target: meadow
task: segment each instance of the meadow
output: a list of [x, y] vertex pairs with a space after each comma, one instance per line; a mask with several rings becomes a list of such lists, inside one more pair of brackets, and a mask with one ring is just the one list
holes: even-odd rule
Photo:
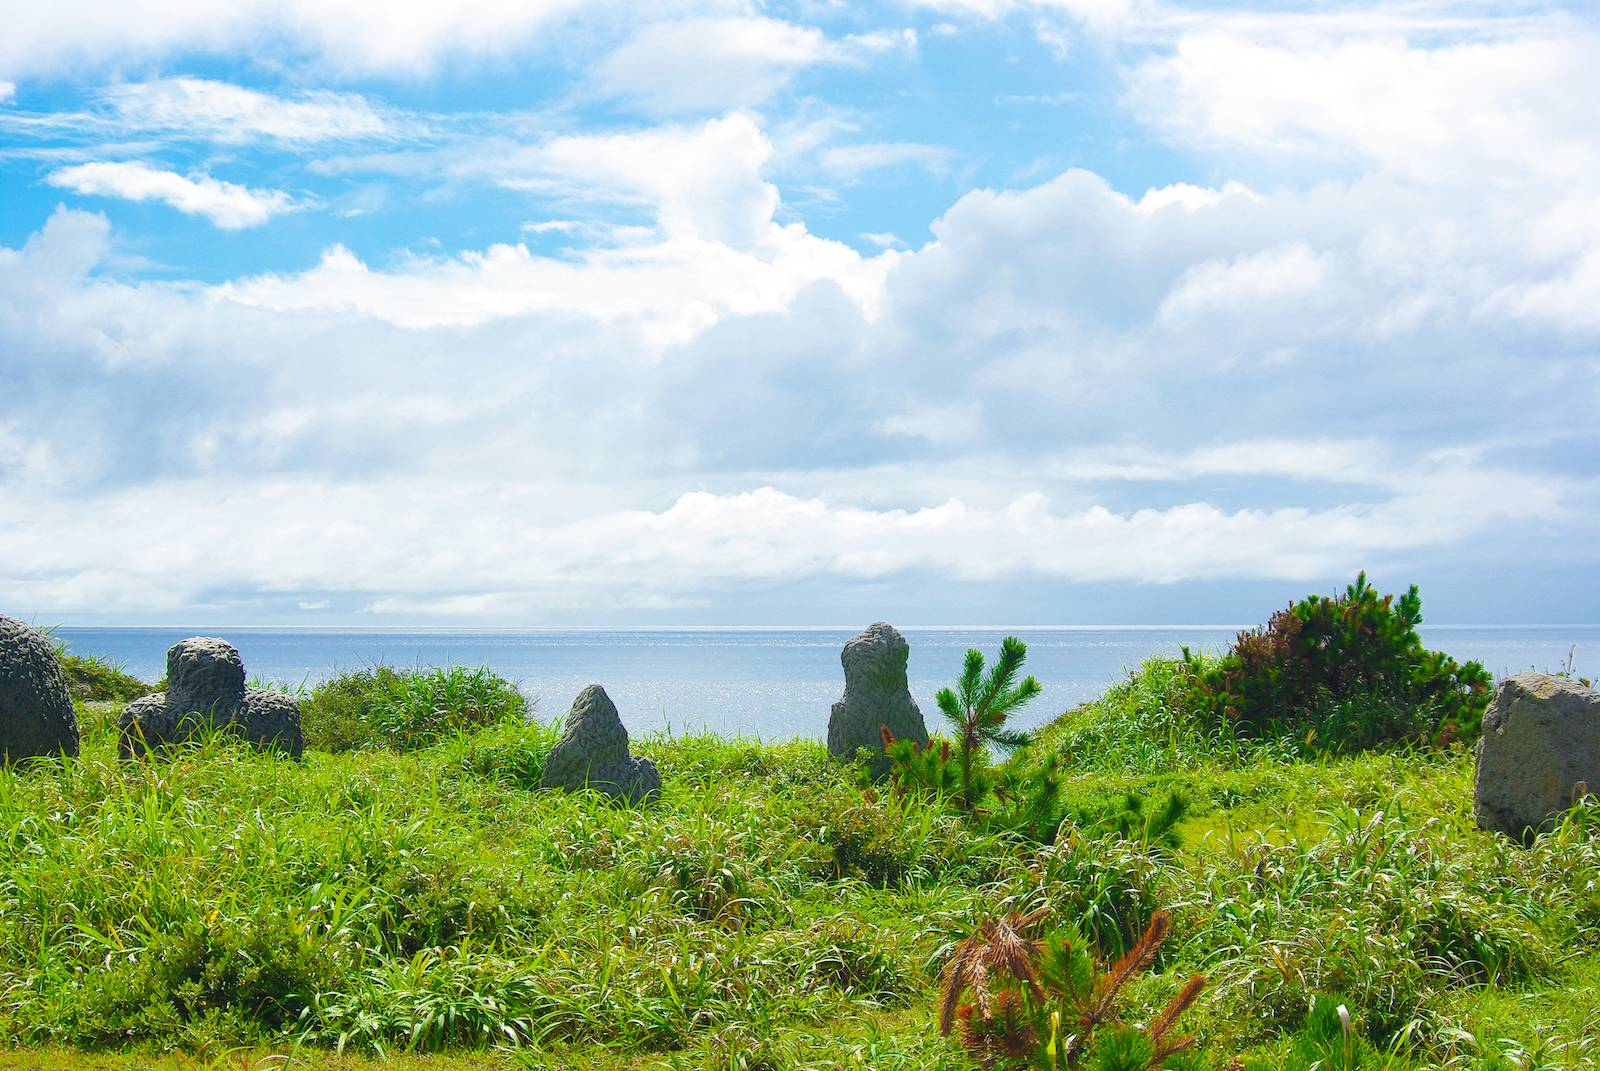
[[[1072, 928], [1109, 964], [1165, 909], [1172, 929], [1150, 968], [1120, 990], [1115, 1015], [1145, 1024], [1197, 973], [1208, 981], [1180, 1024], [1199, 1041], [1168, 1068], [1306, 1068], [1297, 1044], [1316, 994], [1336, 999], [1352, 1016], [1346, 1067], [1590, 1068], [1600, 1034], [1600, 818], [1588, 802], [1527, 848], [1473, 826], [1471, 748], [1448, 739], [1340, 753], [1314, 734], [1252, 738], [1208, 727], [1178, 687], [1193, 668], [1156, 657], [1099, 699], [1055, 718], [1011, 768], [1050, 769], [1060, 821], [1043, 837], [953, 806], [949, 794], [896, 789], [832, 758], [821, 744], [661, 734], [633, 741], [664, 773], [662, 799], [638, 810], [537, 788], [555, 729], [487, 670], [368, 671], [326, 683], [308, 702], [308, 750], [301, 764], [218, 735], [151, 762], [118, 762], [114, 701], [81, 701], [82, 754], [0, 776], [0, 1067], [122, 1070], [402, 1064], [442, 1068], [973, 1068], [980, 1064], [937, 1024], [946, 964], [985, 919], [1046, 909], [1038, 932]], [[426, 725], [396, 721], [407, 695], [425, 697]]]

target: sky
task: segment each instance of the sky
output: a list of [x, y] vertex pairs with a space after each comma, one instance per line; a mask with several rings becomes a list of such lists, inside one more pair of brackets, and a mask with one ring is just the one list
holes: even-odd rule
[[1600, 623], [1600, 18], [1592, 4], [1463, 2], [1218, 4], [1135, 0], [811, 2], [488, 0], [469, 5], [351, 0], [0, 0], [0, 612], [45, 623], [359, 625], [1250, 624], [1305, 593], [1339, 591], [1363, 569], [1384, 592], [1419, 584], [1430, 623]]

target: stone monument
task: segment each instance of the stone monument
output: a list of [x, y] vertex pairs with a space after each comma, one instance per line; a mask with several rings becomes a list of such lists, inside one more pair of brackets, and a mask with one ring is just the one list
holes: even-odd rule
[[1600, 693], [1573, 679], [1527, 671], [1501, 680], [1483, 720], [1474, 793], [1474, 813], [1478, 827], [1525, 839], [1530, 831], [1548, 831], [1581, 791], [1600, 791]]
[[144, 696], [127, 705], [120, 718], [119, 752], [127, 759], [182, 741], [204, 728], [226, 729], [245, 737], [259, 749], [277, 747], [299, 760], [303, 746], [299, 707], [293, 699], [279, 692], [246, 686], [243, 663], [237, 650], [221, 639], [197, 637], [180, 641], [167, 652], [167, 692]]
[[562, 735], [546, 759], [541, 787], [568, 791], [586, 788], [597, 790], [617, 800], [636, 805], [660, 795], [661, 776], [651, 760], [630, 755], [628, 735], [616, 707], [599, 684], [590, 684], [576, 697], [564, 722]]
[[844, 696], [832, 705], [827, 742], [832, 755], [847, 761], [855, 758], [858, 748], [867, 747], [875, 753], [870, 767], [875, 777], [887, 775], [891, 762], [883, 753], [882, 728], [887, 727], [897, 740], [913, 740], [925, 746], [929, 736], [922, 716], [909, 691], [907, 673], [910, 645], [896, 629], [881, 620], [846, 642], [840, 656], [845, 675]]
[[42, 632], [19, 620], [0, 614], [0, 764], [24, 763], [36, 757], [58, 754], [72, 756], [79, 752], [79, 733], [72, 700], [53, 645]]

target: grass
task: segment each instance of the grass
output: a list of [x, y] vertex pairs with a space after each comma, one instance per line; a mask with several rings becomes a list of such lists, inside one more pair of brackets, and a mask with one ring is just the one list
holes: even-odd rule
[[[1476, 1066], [1491, 1049], [1532, 1067], [1590, 1068], [1600, 1017], [1600, 841], [1588, 810], [1527, 850], [1475, 830], [1470, 813], [1472, 760], [1467, 749], [1319, 757], [1309, 745], [1244, 747], [1194, 731], [1170, 700], [1168, 663], [1152, 659], [1098, 702], [1067, 713], [1039, 736], [1068, 757], [1067, 813], [1181, 789], [1190, 801], [1176, 847], [1068, 827], [1049, 848], [978, 828], [940, 804], [865, 786], [813, 741], [769, 743], [696, 734], [635, 738], [664, 774], [662, 801], [643, 810], [536, 789], [553, 728], [502, 713], [394, 747], [309, 751], [301, 764], [217, 737], [155, 764], [117, 762], [113, 703], [82, 707], [83, 754], [0, 774], [0, 1040], [0, 1068], [259, 1071], [285, 1062], [363, 1069], [374, 1062], [480, 1067], [973, 1068], [965, 1054], [933, 1028], [942, 967], [982, 918], [1043, 906], [1114, 947], [1167, 907], [1175, 924], [1154, 973], [1129, 986], [1126, 1015], [1136, 1023], [1159, 1009], [1194, 971], [1212, 982], [1183, 1025], [1203, 1038], [1199, 1067], [1223, 1068], [1233, 1057], [1280, 1060], [1314, 993], [1336, 991], [1377, 1046], [1408, 1046], [1411, 1065]], [[458, 698], [475, 671], [421, 671], [392, 694]], [[507, 696], [485, 678], [475, 694]]]
[[127, 673], [125, 663], [112, 661], [105, 656], [94, 653], [79, 655], [69, 653], [69, 644], [55, 636], [54, 626], [42, 630], [54, 647], [71, 695], [78, 701], [114, 701], [124, 703], [165, 687], [153, 687]]
[[308, 691], [301, 688], [303, 723], [307, 747], [334, 752], [376, 748], [409, 751], [501, 722], [525, 720], [536, 708], [537, 700], [530, 702], [517, 688], [485, 667], [405, 668], [377, 664], [358, 671], [338, 673]]

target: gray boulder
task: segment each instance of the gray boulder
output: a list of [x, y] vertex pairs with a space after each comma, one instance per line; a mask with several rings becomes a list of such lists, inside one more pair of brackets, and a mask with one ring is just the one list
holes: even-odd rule
[[119, 719], [121, 734], [118, 748], [125, 759], [186, 740], [201, 729], [226, 729], [249, 739], [258, 749], [277, 748], [299, 760], [303, 746], [299, 707], [292, 698], [279, 692], [245, 686], [245, 671], [238, 651], [221, 639], [198, 637], [182, 640], [167, 652], [168, 691], [142, 697], [127, 705]]
[[54, 648], [45, 635], [23, 622], [0, 614], [0, 764], [24, 763], [36, 757], [58, 754], [73, 756], [79, 752], [79, 733], [72, 700]]
[[870, 766], [875, 777], [886, 775], [892, 762], [882, 752], [882, 728], [887, 727], [897, 740], [911, 739], [925, 746], [929, 736], [920, 710], [910, 694], [907, 675], [909, 644], [895, 628], [880, 620], [846, 643], [840, 655], [845, 675], [844, 696], [832, 705], [827, 744], [832, 755], [847, 761], [855, 758], [858, 749], [865, 746], [875, 752]]
[[1475, 784], [1474, 814], [1478, 827], [1524, 839], [1528, 830], [1547, 831], [1555, 826], [1558, 814], [1572, 805], [1579, 782], [1600, 792], [1600, 693], [1572, 679], [1526, 671], [1502, 680], [1484, 717]]
[[576, 697], [564, 723], [562, 735], [546, 759], [541, 787], [571, 791], [584, 788], [594, 789], [633, 806], [660, 795], [661, 776], [650, 759], [630, 756], [628, 735], [615, 706], [599, 684], [590, 684]]

